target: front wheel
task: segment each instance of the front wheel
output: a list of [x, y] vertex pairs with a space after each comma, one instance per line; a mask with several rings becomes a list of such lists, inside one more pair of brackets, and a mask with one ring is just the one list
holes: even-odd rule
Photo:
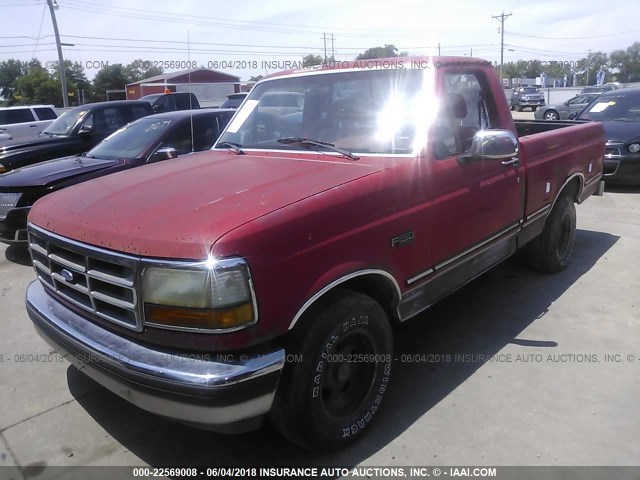
[[559, 116], [557, 112], [553, 110], [549, 110], [545, 112], [544, 117], [545, 120], [553, 121], [555, 120], [559, 120]]
[[378, 412], [390, 379], [393, 346], [391, 326], [385, 312], [380, 305], [371, 298], [361, 293], [344, 290], [339, 290], [329, 294], [315, 305], [302, 319], [298, 330], [293, 332], [290, 352], [295, 352], [295, 362], [287, 363], [283, 372], [270, 417], [274, 426], [289, 440], [305, 448], [326, 450], [343, 447], [360, 438], [367, 429]]
[[573, 200], [567, 196], [561, 196], [557, 201], [547, 219], [543, 231], [526, 246], [530, 266], [535, 270], [545, 273], [554, 273], [565, 269], [569, 264], [573, 250], [576, 227], [576, 212]]

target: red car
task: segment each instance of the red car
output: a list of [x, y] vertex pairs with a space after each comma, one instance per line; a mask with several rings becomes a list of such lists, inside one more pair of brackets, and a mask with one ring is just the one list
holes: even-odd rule
[[[100, 178], [48, 195], [33, 207], [29, 216], [30, 249], [38, 279], [28, 287], [26, 307], [40, 335], [95, 380], [137, 406], [176, 420], [232, 432], [256, 427], [266, 415], [289, 440], [308, 448], [339, 448], [361, 437], [378, 415], [393, 372], [393, 324], [407, 320], [524, 247], [534, 267], [545, 272], [559, 272], [570, 262], [576, 225], [575, 204], [602, 190], [603, 128], [597, 123], [526, 122], [515, 124], [491, 64], [475, 58], [402, 58], [351, 63], [279, 73], [256, 84], [212, 150], [175, 162], [164, 162]], [[261, 103], [273, 92], [305, 94], [299, 112], [280, 112]]]

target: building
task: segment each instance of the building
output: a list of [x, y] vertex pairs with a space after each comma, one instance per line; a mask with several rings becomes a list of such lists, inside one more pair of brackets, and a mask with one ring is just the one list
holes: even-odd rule
[[149, 94], [162, 93], [166, 91], [175, 92], [191, 92], [195, 94], [202, 106], [217, 106], [231, 93], [241, 92], [242, 86], [239, 77], [214, 70], [205, 68], [198, 68], [185, 70], [162, 74], [148, 78], [126, 85], [126, 100], [135, 100]]

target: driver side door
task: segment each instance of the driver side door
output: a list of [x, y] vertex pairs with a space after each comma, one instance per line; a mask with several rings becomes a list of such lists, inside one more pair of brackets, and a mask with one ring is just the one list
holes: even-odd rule
[[440, 94], [444, 104], [432, 133], [432, 149], [430, 187], [433, 197], [432, 209], [434, 228], [431, 234], [430, 243], [436, 270], [480, 248], [497, 235], [518, 227], [524, 209], [524, 174], [522, 165], [514, 164], [494, 159], [477, 159], [465, 161], [463, 155], [469, 151], [475, 132], [500, 127], [489, 84], [483, 70], [462, 72], [456, 71], [443, 74]]

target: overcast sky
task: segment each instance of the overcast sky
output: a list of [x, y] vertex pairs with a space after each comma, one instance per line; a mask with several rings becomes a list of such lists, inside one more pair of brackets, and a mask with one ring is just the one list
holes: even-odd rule
[[[568, 1], [544, 0], [514, 2], [461, 0], [438, 1], [414, 0], [247, 0], [235, 2], [210, 0], [139, 0], [135, 1], [79, 0], [58, 0], [59, 8], [56, 12], [62, 42], [75, 45], [63, 47], [65, 59], [81, 62], [89, 78], [93, 77], [100, 65], [118, 63], [126, 64], [137, 58], [159, 61], [195, 62], [198, 66], [211, 67], [248, 79], [251, 75], [279, 70], [278, 61], [299, 60], [308, 53], [324, 55], [323, 33], [327, 35], [327, 54], [331, 54], [331, 33], [336, 60], [352, 59], [369, 47], [391, 44], [412, 54], [436, 54], [439, 42], [442, 54], [467, 55], [500, 61], [500, 21], [490, 18], [503, 12], [512, 14], [505, 22], [505, 62], [518, 59], [577, 60], [587, 55], [588, 50], [610, 52], [615, 49], [624, 49], [640, 38], [639, 16], [640, 4], [639, 0], [621, 0], [610, 2], [599, 0]], [[44, 63], [57, 59], [51, 19], [45, 0], [0, 0], [0, 60], [38, 58]], [[164, 68], [169, 71], [181, 68]]]

